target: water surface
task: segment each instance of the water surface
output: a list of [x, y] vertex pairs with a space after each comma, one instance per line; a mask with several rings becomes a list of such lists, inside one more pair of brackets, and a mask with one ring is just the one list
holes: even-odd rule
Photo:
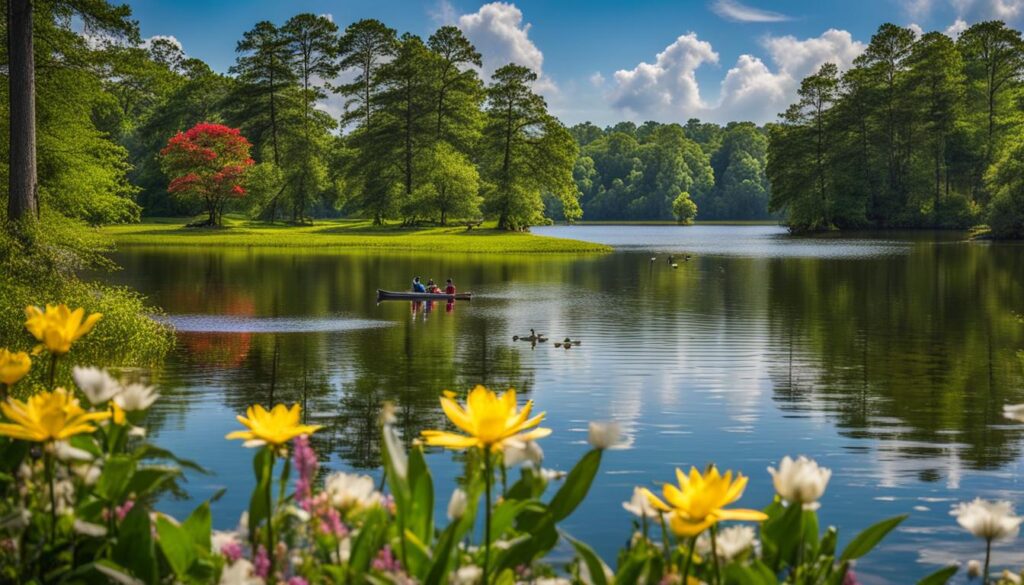
[[[1013, 316], [1024, 309], [1024, 247], [961, 242], [959, 235], [922, 233], [793, 238], [777, 227], [574, 226], [538, 229], [542, 233], [613, 244], [615, 254], [583, 257], [333, 253], [329, 251], [269, 250], [126, 249], [115, 256], [124, 269], [109, 278], [148, 294], [178, 328], [178, 346], [159, 378], [165, 394], [152, 418], [155, 440], [217, 471], [213, 477], [190, 476], [189, 491], [198, 500], [226, 486], [230, 494], [215, 507], [222, 528], [235, 523], [252, 487], [250, 453], [222, 436], [238, 426], [233, 417], [253, 402], [302, 401], [312, 422], [327, 426], [315, 443], [332, 468], [378, 473], [377, 411], [385, 400], [395, 401], [406, 438], [443, 423], [437, 399], [442, 389], [464, 390], [479, 382], [499, 389], [512, 386], [535, 400], [556, 433], [543, 441], [548, 467], [567, 469], [585, 450], [587, 420], [620, 420], [626, 433], [625, 449], [608, 453], [590, 497], [564, 527], [593, 544], [609, 562], [629, 533], [630, 518], [620, 505], [634, 487], [671, 479], [674, 467], [714, 463], [752, 476], [743, 503], [756, 508], [769, 503], [773, 490], [766, 469], [785, 454], [812, 456], [835, 472], [822, 508], [823, 523], [838, 524], [844, 537], [885, 516], [909, 512], [911, 518], [858, 569], [864, 583], [907, 583], [947, 563], [981, 556], [980, 545], [961, 532], [948, 512], [954, 502], [979, 496], [1009, 498], [1023, 508], [1021, 427], [1001, 418], [1002, 404], [1024, 401], [1018, 348], [1024, 347], [1024, 327]], [[376, 288], [404, 289], [413, 276], [455, 278], [461, 289], [477, 293], [472, 303], [427, 307], [375, 302]], [[571, 350], [511, 341], [532, 328], [559, 339], [569, 335], [584, 342]], [[445, 500], [458, 470], [443, 453], [431, 457], [440, 500]], [[1024, 565], [1019, 545], [997, 547], [996, 565]], [[170, 511], [181, 514], [193, 504], [168, 501]]]

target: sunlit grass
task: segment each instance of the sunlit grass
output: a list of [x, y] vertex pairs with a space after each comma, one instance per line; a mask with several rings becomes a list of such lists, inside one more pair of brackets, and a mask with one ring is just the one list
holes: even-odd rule
[[112, 237], [118, 246], [280, 247], [333, 248], [446, 252], [519, 254], [528, 253], [602, 253], [611, 251], [610, 247], [596, 243], [517, 232], [497, 231], [492, 221], [470, 231], [464, 226], [402, 228], [397, 225], [375, 226], [368, 220], [320, 220], [309, 226], [278, 224], [271, 225], [237, 218], [226, 218], [224, 228], [185, 228], [185, 220], [157, 218], [135, 224], [104, 227], [102, 231]]

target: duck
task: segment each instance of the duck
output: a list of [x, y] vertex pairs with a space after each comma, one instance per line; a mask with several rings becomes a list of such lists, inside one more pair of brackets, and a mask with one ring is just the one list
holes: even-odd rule
[[563, 340], [563, 344], [580, 345], [582, 341], [578, 340], [572, 340], [571, 338], [567, 337]]
[[561, 348], [563, 346], [563, 342], [556, 342], [552, 345], [557, 348]]
[[539, 342], [543, 342], [548, 340], [548, 338], [543, 336], [543, 334], [537, 334], [534, 329], [530, 329], [530, 336], [523, 336], [513, 335], [513, 341], [527, 341], [533, 343]]
[[676, 263], [672, 263], [671, 266], [673, 269], [677, 269], [678, 268], [678, 264]]

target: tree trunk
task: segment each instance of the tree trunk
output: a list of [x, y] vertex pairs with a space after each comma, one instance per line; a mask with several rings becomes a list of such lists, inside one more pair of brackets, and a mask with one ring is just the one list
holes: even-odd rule
[[13, 222], [38, 217], [39, 209], [36, 152], [35, 90], [35, 69], [34, 65], [32, 0], [8, 0], [8, 15], [10, 124], [10, 140], [8, 221]]

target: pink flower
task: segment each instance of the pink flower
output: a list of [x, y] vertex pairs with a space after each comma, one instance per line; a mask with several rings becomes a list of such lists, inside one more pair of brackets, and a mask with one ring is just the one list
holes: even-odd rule
[[852, 568], [849, 568], [845, 574], [841, 585], [859, 585], [857, 578]]
[[298, 474], [296, 484], [295, 499], [302, 508], [309, 512], [311, 508], [312, 484], [315, 479], [318, 467], [318, 461], [314, 451], [310, 445], [308, 436], [303, 435], [296, 438], [293, 443], [293, 464]]
[[268, 576], [270, 568], [270, 559], [266, 549], [263, 545], [259, 545], [256, 556], [253, 561], [254, 569], [254, 574], [258, 577], [265, 579]]
[[377, 571], [395, 573], [400, 572], [402, 568], [400, 563], [393, 553], [389, 545], [385, 545], [378, 553], [372, 564], [372, 568]]
[[231, 541], [221, 546], [220, 553], [231, 565], [242, 557], [243, 553], [242, 545], [236, 541]]
[[118, 522], [122, 522], [126, 516], [133, 508], [135, 504], [134, 500], [128, 498], [122, 505], [115, 507], [115, 516]]
[[295, 576], [288, 580], [287, 585], [308, 585], [308, 581], [304, 578], [299, 576]]
[[339, 512], [333, 508], [327, 508], [325, 512], [321, 515], [319, 528], [322, 533], [332, 535], [336, 537], [341, 538], [345, 536], [350, 532], [342, 521]]

